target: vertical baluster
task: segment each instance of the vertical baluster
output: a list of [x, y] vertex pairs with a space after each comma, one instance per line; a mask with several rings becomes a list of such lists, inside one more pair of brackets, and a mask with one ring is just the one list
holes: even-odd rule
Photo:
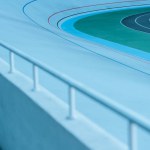
[[76, 103], [75, 92], [75, 88], [74, 88], [70, 86], [69, 89], [69, 119], [75, 119], [76, 117]]
[[33, 64], [33, 90], [36, 91], [39, 89], [38, 84], [38, 79], [39, 81], [38, 76], [38, 67], [37, 66]]
[[129, 123], [129, 134], [128, 132], [129, 136], [129, 150], [138, 150], [137, 143], [137, 128], [135, 124], [131, 121]]
[[10, 68], [9, 72], [12, 73], [15, 71], [14, 58], [14, 53], [10, 51], [9, 54], [9, 60]]

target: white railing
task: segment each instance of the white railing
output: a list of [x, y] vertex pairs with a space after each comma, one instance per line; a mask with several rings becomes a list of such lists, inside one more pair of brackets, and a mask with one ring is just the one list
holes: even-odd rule
[[15, 55], [18, 56], [29, 63], [33, 66], [33, 88], [35, 93], [39, 88], [38, 76], [39, 76], [38, 70], [40, 69], [56, 78], [64, 83], [69, 86], [69, 90], [68, 94], [69, 98], [69, 105], [68, 116], [71, 120], [76, 118], [76, 91], [80, 92], [90, 98], [97, 103], [104, 106], [105, 107], [128, 121], [129, 125], [128, 130], [128, 149], [131, 150], [137, 150], [137, 127], [141, 128], [147, 132], [150, 133], [150, 124], [149, 120], [146, 119], [132, 111], [119, 104], [107, 97], [88, 88], [80, 83], [61, 73], [40, 63], [34, 59], [20, 52], [16, 49], [6, 44], [0, 43], [0, 46], [8, 50], [9, 52], [9, 61], [10, 73], [15, 73]]

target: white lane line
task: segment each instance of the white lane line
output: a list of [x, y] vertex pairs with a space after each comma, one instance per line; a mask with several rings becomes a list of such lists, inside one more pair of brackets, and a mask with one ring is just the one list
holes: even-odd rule
[[149, 14], [150, 14], [150, 13], [146, 13], [146, 14], [139, 16], [137, 18], [136, 17], [134, 21], [135, 23], [136, 24], [146, 29], [150, 29], [150, 27], [145, 26], [139, 23], [138, 24], [138, 19], [140, 19], [140, 18]]
[[[131, 30], [132, 28], [132, 30], [137, 31], [143, 33], [143, 31], [133, 28], [128, 26], [123, 23], [123, 20], [127, 18], [128, 17], [125, 17], [120, 20], [120, 24], [126, 28]], [[150, 34], [148, 32], [144, 32], [146, 34]], [[127, 16], [129, 17], [133, 16], [132, 14], [131, 16]]]

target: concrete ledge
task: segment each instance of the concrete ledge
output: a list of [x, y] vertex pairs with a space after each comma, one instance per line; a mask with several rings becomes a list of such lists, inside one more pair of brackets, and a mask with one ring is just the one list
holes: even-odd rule
[[4, 150], [46, 150], [50, 149], [55, 150], [90, 150], [88, 149], [97, 150], [122, 150], [126, 149], [125, 146], [114, 139], [104, 131], [91, 122], [79, 113], [76, 115], [78, 116], [76, 120], [67, 120], [67, 107], [65, 103], [59, 100], [51, 94], [41, 89], [41, 92], [32, 92], [32, 82], [24, 76], [19, 73], [11, 74], [8, 73], [8, 66], [0, 60], [0, 117], [0, 144]]

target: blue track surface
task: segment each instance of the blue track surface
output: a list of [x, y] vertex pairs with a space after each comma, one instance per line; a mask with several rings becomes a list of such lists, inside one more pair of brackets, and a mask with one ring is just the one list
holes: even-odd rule
[[[148, 119], [150, 118], [150, 113], [149, 109], [150, 101], [149, 93], [150, 87], [150, 76], [147, 74], [122, 64], [103, 55], [98, 54], [92, 50], [96, 50], [96, 48], [83, 40], [74, 37], [70, 38], [68, 34], [63, 34], [62, 31], [57, 30], [53, 23], [58, 22], [65, 14], [69, 16], [71, 12], [67, 12], [63, 14], [58, 14], [61, 16], [53, 16], [52, 20], [52, 24], [47, 23], [49, 16], [59, 11], [82, 6], [100, 3], [98, 0], [90, 1], [80, 1], [67, 0], [65, 4], [58, 0], [53, 1], [45, 0], [38, 0], [34, 1], [24, 0], [15, 0], [15, 2], [11, 0], [7, 0], [5, 1], [0, 1], [0, 10], [1, 22], [0, 26], [2, 30], [0, 30], [1, 40], [6, 42], [13, 46], [23, 53], [55, 69], [80, 82], [86, 86], [91, 88], [97, 92], [102, 93], [112, 99], [116, 102], [132, 110]], [[94, 122], [114, 135], [121, 141], [127, 144], [127, 122], [114, 114], [93, 102], [79, 93], [77, 93], [77, 106], [78, 110], [87, 116]], [[40, 83], [66, 102], [69, 100], [66, 94], [68, 90], [65, 85], [57, 81], [53, 77], [48, 78], [47, 74], [40, 72]], [[30, 77], [32, 76], [30, 65], [16, 57], [16, 67]], [[146, 145], [147, 150], [149, 150], [149, 142], [150, 137], [144, 134], [143, 131], [139, 131], [142, 136], [140, 136], [140, 140], [147, 139], [140, 143], [141, 149]], [[3, 49], [1, 49], [0, 54], [8, 62], [8, 53]], [[70, 32], [77, 34], [82, 36], [80, 32], [77, 33], [74, 29]], [[97, 50], [106, 50], [102, 47], [98, 47]], [[82, 11], [88, 11], [92, 8], [87, 8]], [[106, 41], [101, 40], [104, 45]], [[107, 0], [108, 3], [112, 2], [111, 0]], [[148, 1], [143, 1], [143, 3], [148, 3]], [[101, 3], [107, 3], [104, 0]], [[106, 7], [104, 4], [100, 7]], [[128, 1], [126, 4], [131, 5]], [[118, 3], [114, 5], [122, 5]], [[83, 46], [80, 42], [84, 42]], [[117, 44], [115, 48], [119, 48]], [[108, 48], [107, 51], [109, 53]]]
[[[84, 18], [101, 13], [101, 11], [99, 12], [92, 12], [94, 13], [80, 15], [76, 17], [76, 14], [73, 18], [73, 16], [71, 16], [71, 19], [69, 19], [60, 24], [60, 28], [65, 31], [79, 37], [92, 41], [96, 43], [105, 45], [109, 47], [113, 47], [113, 48], [128, 54], [145, 60], [149, 62], [150, 62], [150, 54], [146, 52], [133, 48], [123, 45], [116, 43], [100, 38], [95, 37], [88, 34], [86, 34], [78, 30], [74, 27], [74, 24], [78, 21]], [[149, 30], [148, 28], [139, 26], [135, 22], [135, 18], [136, 18], [142, 15], [140, 14], [137, 15], [128, 17], [122, 20], [122, 23], [128, 27], [136, 29], [141, 31], [148, 32]], [[144, 18], [145, 21], [145, 17], [148, 18], [149, 16], [147, 12]], [[106, 10], [105, 13], [110, 12], [110, 10]], [[140, 23], [143, 19], [143, 17], [139, 20]], [[121, 9], [117, 9], [118, 11]], [[68, 18], [70, 17], [69, 15]], [[127, 9], [126, 7], [125, 9]], [[131, 21], [132, 20], [134, 21]]]

